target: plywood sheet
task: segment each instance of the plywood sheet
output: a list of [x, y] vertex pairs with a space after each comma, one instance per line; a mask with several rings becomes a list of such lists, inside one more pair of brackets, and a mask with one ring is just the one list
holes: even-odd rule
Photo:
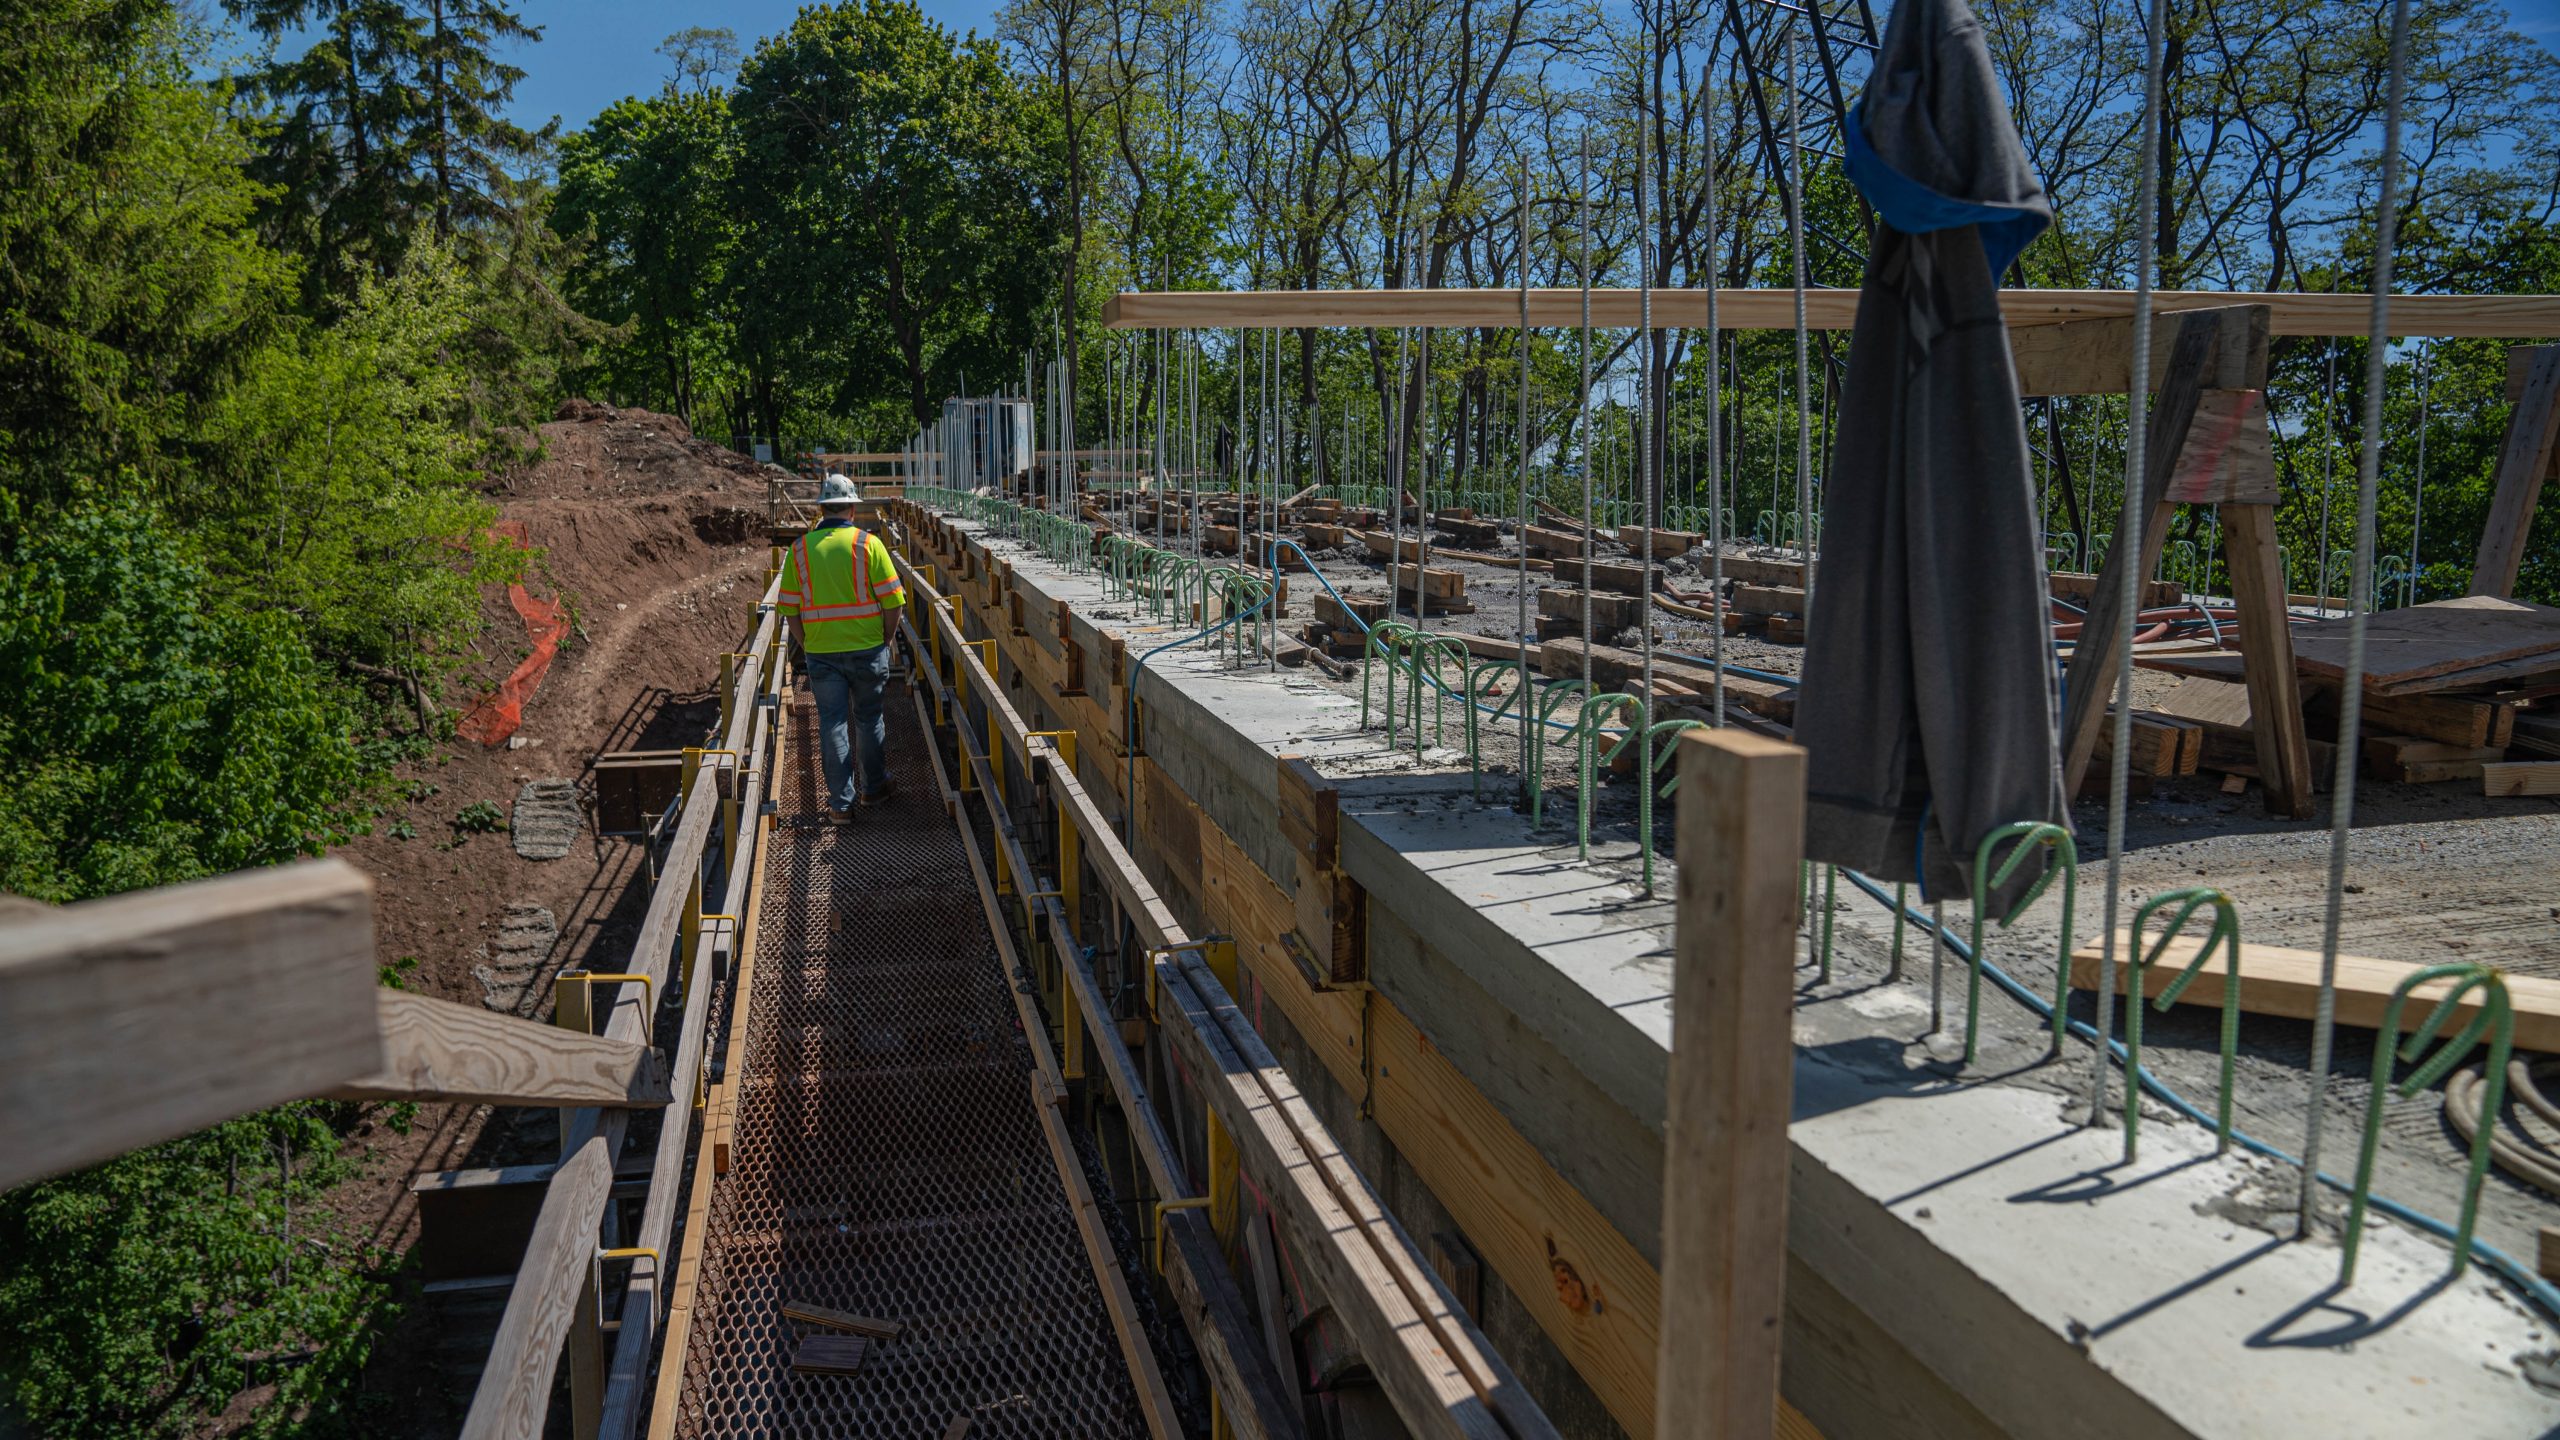
[[[2553, 669], [2560, 669], [2560, 609], [2481, 595], [2377, 612], [2367, 617], [2365, 667], [2368, 687], [2386, 693], [2411, 683], [2540, 654], [2550, 655]], [[2298, 668], [2303, 673], [2336, 680], [2344, 677], [2349, 643], [2350, 620], [2340, 617], [2293, 628]]]

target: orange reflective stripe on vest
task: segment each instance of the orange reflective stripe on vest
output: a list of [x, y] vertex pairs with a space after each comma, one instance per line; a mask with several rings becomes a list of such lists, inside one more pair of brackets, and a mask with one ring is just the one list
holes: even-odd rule
[[[793, 588], [778, 596], [797, 610], [813, 650], [866, 649], [880, 644], [885, 636], [881, 621], [888, 604], [902, 603], [903, 587], [892, 566], [888, 575], [875, 581], [869, 558], [873, 538], [857, 527], [829, 527], [802, 535], [792, 546]], [[812, 543], [827, 532], [841, 529], [849, 538], [847, 562], [842, 571], [819, 568]]]

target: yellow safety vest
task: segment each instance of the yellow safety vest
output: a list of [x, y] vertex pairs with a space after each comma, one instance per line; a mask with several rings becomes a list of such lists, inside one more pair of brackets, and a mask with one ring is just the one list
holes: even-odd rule
[[854, 525], [819, 526], [798, 539], [787, 553], [776, 607], [785, 615], [798, 613], [804, 628], [806, 649], [813, 653], [834, 653], [872, 649], [885, 641], [884, 611], [904, 604], [903, 586], [885, 543]]

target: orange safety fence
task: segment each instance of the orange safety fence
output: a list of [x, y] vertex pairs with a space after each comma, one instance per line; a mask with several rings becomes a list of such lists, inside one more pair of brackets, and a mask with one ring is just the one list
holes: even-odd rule
[[[457, 734], [492, 748], [503, 744], [521, 727], [523, 707], [549, 669], [569, 624], [564, 604], [556, 600], [533, 597], [520, 582], [509, 585], [509, 602], [525, 623], [532, 650], [497, 688], [474, 705], [457, 724]], [[491, 531], [522, 544], [529, 543], [521, 521], [503, 520], [492, 525]]]

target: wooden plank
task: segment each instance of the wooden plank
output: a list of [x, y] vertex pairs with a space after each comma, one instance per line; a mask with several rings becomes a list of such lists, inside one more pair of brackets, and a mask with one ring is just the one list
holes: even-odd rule
[[2118, 533], [2090, 599], [2083, 630], [2068, 665], [2060, 730], [2066, 791], [2079, 793], [2090, 769], [2105, 708], [2114, 698], [2119, 647], [2123, 644], [2123, 570], [2130, 565], [2137, 575], [2149, 575], [2164, 544], [2175, 507], [2165, 499], [2182, 440], [2192, 427], [2219, 321], [2214, 316], [2189, 317], [2178, 323], [2172, 363], [2148, 418], [2141, 514], [2146, 518], [2137, 544]]
[[2545, 482], [2560, 451], [2560, 345], [2540, 347], [2531, 360], [2501, 445], [2492, 500], [2476, 556], [2470, 589], [2474, 595], [2507, 596], [2514, 590], [2534, 514]]
[[[1161, 1030], [1236, 1143], [1240, 1165], [1270, 1202], [1297, 1259], [1341, 1320], [1408, 1429], [1419, 1437], [1554, 1434], [1429, 1271], [1298, 1097], [1295, 1086], [1203, 965], [1167, 959], [1156, 967]], [[1516, 1415], [1497, 1412], [1495, 1399], [1506, 1383]], [[1396, 1263], [1398, 1253], [1410, 1262], [1411, 1276]]]
[[901, 1322], [865, 1317], [803, 1301], [791, 1300], [781, 1305], [781, 1314], [787, 1320], [880, 1340], [894, 1340], [902, 1336], [905, 1326]]
[[52, 908], [0, 920], [0, 1190], [100, 1161], [283, 1101], [319, 1094], [383, 1067], [370, 878], [335, 859], [275, 867]]
[[[1698, 533], [1656, 529], [1652, 533], [1653, 557], [1657, 562], [1674, 558], [1704, 543], [1706, 538]], [[1646, 532], [1643, 526], [1622, 526], [1618, 532], [1618, 539], [1633, 553], [1642, 555]]]
[[[2241, 1008], [2252, 1013], [2306, 1020], [2314, 1016], [2322, 959], [2318, 952], [2250, 943], [2243, 946], [2239, 974]], [[2378, 1029], [2393, 988], [2423, 966], [2417, 963], [2342, 954], [2337, 957], [2335, 1002], [2337, 1023], [2365, 1029]], [[2519, 1050], [2550, 1051], [2560, 1048], [2560, 981], [2509, 972], [2507, 982], [2515, 1014], [2515, 1045]], [[2183, 936], [2171, 941], [2161, 961], [2145, 968], [2145, 992], [2156, 999], [2194, 958], [2203, 939]], [[2229, 970], [2226, 951], [2218, 951], [2180, 998], [2180, 1004], [2220, 1006]], [[2094, 940], [2074, 952], [2071, 981], [2075, 988], [2093, 989], [2101, 972], [2101, 951]], [[2403, 1012], [2404, 1028], [2422, 1020], [2451, 988], [2448, 979], [2418, 987]], [[2118, 936], [2116, 986], [2121, 994], [2129, 939]], [[2477, 1009], [2467, 1002], [2448, 1019], [2446, 1033], [2457, 1031]]]
[[[2418, 683], [2444, 677], [2453, 685], [2477, 684], [2483, 671], [2513, 660], [2527, 662], [2519, 673], [2560, 669], [2560, 608], [2483, 595], [2475, 595], [2376, 612], [2365, 617], [2365, 684], [2378, 693], [2431, 688]], [[2292, 627], [2293, 647], [2301, 673], [2327, 679], [2343, 679], [2350, 640], [2350, 619], [2344, 616]]]
[[[1105, 301], [1104, 324], [1113, 329], [1434, 327], [1509, 329], [1526, 322], [1534, 327], [1567, 328], [1584, 323], [1584, 291], [1567, 288], [1489, 289], [1441, 289], [1225, 292], [1122, 292]], [[2560, 295], [2393, 295], [2390, 310], [2395, 335], [2534, 339], [2560, 333]], [[2370, 297], [2349, 293], [2153, 291], [2156, 314], [2245, 305], [2266, 306], [2271, 335], [2363, 336], [2370, 326]], [[2012, 327], [2132, 315], [2134, 292], [2019, 288], [2000, 291], [2002, 315]], [[1796, 293], [1779, 288], [1720, 288], [1716, 323], [1725, 330], [1788, 330], [1796, 325]], [[1703, 329], [1708, 324], [1706, 290], [1656, 289], [1649, 292], [1651, 323], [1657, 328]], [[1859, 291], [1818, 288], [1803, 295], [1806, 326], [1819, 330], [1853, 329]], [[1637, 289], [1589, 290], [1589, 323], [1606, 328], [1634, 328], [1643, 316]]]
[[365, 1101], [402, 1099], [517, 1106], [666, 1106], [673, 1098], [658, 1052], [644, 1044], [591, 1035], [413, 993], [381, 989], [377, 1000], [386, 1061], [379, 1071], [330, 1089], [330, 1098]]
[[605, 1200], [613, 1182], [610, 1152], [618, 1137], [602, 1130], [589, 1136], [554, 1175], [462, 1430], [463, 1440], [535, 1440], [543, 1433], [557, 1361], [590, 1277]]
[[1788, 1238], [1787, 1190], [1791, 1151], [1782, 1117], [1791, 1114], [1795, 930], [1799, 920], [1798, 858], [1803, 852], [1805, 751], [1774, 740], [1725, 730], [1688, 733], [1679, 745], [1678, 890], [1663, 1176], [1661, 1357], [1658, 1368], [1657, 1435], [1743, 1439], [1772, 1434], [1777, 1411]]
[[870, 1342], [858, 1336], [818, 1335], [803, 1338], [795, 1350], [789, 1367], [794, 1373], [841, 1376], [859, 1372]]
[[[2072, 601], [2084, 607], [2096, 590], [2098, 577], [2088, 572], [2050, 572], [2047, 577], [2049, 592], [2056, 597]], [[2178, 604], [2183, 597], [2181, 587], [2174, 581], [2145, 581], [2142, 585], [2141, 603], [2144, 610]]]
[[[2364, 722], [2375, 730], [2403, 734], [2467, 746], [2507, 744], [2517, 718], [2514, 706], [2444, 697], [2421, 696], [2383, 697], [2367, 694], [2364, 706]], [[2139, 664], [2227, 688], [2245, 698], [2246, 691], [2232, 682], [2245, 674], [2241, 656], [2209, 653], [2188, 656], [2144, 657]], [[2337, 686], [2317, 681], [2303, 683], [2305, 713], [2314, 718], [2335, 721]], [[2189, 691], [2182, 685], [2161, 708], [2207, 722], [2222, 719], [2220, 715], [2187, 709]], [[2244, 699], [2240, 707], [2241, 719], [2233, 723], [2248, 724], [2250, 711]]]
[[1731, 602], [1733, 609], [1743, 614], [1754, 615], [1801, 614], [1804, 609], [1806, 592], [1800, 588], [1740, 584], [1735, 586]]
[[2560, 796], [2560, 761], [2528, 761], [2524, 762], [2492, 762], [2482, 765], [2483, 795], [2493, 797]]
[[[2014, 328], [2008, 334], [2021, 396], [2125, 395], [2132, 377], [2133, 317], [2124, 315]], [[2234, 305], [2227, 310], [2206, 363], [2204, 384], [2216, 390], [2254, 389], [2263, 386], [2267, 359], [2268, 311]], [[2177, 326], [2153, 325], [2148, 387], [2159, 390], [2170, 367]]]

